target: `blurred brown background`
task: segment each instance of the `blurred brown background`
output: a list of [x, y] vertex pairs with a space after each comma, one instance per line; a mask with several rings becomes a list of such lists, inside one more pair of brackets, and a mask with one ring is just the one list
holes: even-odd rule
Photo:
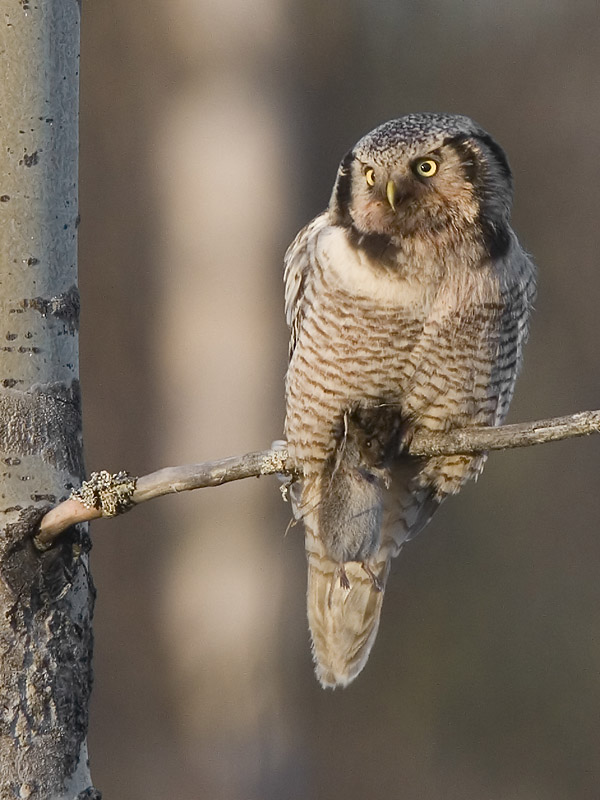
[[[83, 6], [80, 254], [85, 435], [88, 468], [127, 468], [136, 473], [263, 448], [281, 435], [287, 335], [283, 317], [282, 258], [287, 242], [328, 200], [338, 161], [358, 137], [378, 123], [413, 110], [441, 110], [469, 114], [493, 133], [509, 153], [516, 179], [515, 227], [540, 266], [540, 288], [533, 330], [510, 419], [517, 421], [599, 407], [597, 356], [600, 346], [600, 174], [600, 10], [595, 1], [401, 0], [170, 0], [96, 0]], [[304, 606], [305, 566], [300, 528], [283, 537], [289, 517], [275, 479], [252, 480], [148, 504], [122, 520], [94, 524], [92, 565], [97, 585], [95, 681], [90, 740], [92, 773], [106, 800], [226, 800], [399, 797], [405, 800], [553, 800], [597, 798], [600, 792], [600, 536], [600, 440], [593, 438], [493, 455], [481, 480], [443, 508], [428, 530], [405, 550], [390, 580], [379, 637], [366, 670], [348, 690], [325, 693], [313, 679]]]

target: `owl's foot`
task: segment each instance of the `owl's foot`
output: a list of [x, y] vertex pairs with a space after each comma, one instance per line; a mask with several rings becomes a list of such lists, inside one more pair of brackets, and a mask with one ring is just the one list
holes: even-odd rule
[[379, 578], [373, 571], [369, 565], [365, 562], [360, 562], [363, 569], [372, 581], [374, 589], [378, 592], [383, 591], [383, 585], [379, 579]]

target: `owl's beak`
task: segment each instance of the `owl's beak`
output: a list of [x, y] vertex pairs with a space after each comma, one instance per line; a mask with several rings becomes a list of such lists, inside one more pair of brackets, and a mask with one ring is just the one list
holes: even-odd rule
[[386, 187], [386, 193], [387, 199], [392, 210], [395, 211], [395, 205], [397, 193], [397, 189], [393, 180], [388, 180]]

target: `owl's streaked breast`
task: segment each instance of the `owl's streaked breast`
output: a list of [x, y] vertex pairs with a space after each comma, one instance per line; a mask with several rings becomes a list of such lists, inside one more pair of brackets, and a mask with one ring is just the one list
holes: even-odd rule
[[328, 458], [338, 433], [341, 413], [356, 404], [365, 406], [383, 403], [396, 405], [399, 411], [412, 349], [420, 337], [430, 300], [421, 284], [407, 281], [380, 271], [376, 272], [366, 258], [354, 257], [342, 233], [336, 230], [327, 230], [320, 234], [326, 241], [316, 241], [313, 267], [305, 289], [302, 323], [287, 375], [288, 409], [286, 433], [292, 457], [316, 463]]
[[498, 280], [489, 268], [449, 270], [430, 259], [428, 270], [413, 259], [409, 270], [400, 259], [397, 269], [380, 267], [364, 252], [352, 246], [344, 229], [326, 226], [315, 231], [308, 249], [311, 268], [304, 288], [302, 320], [287, 376], [288, 406], [286, 432], [292, 456], [315, 466], [329, 456], [339, 434], [341, 413], [357, 404], [396, 406], [399, 415], [431, 429], [445, 429], [450, 423], [462, 425], [473, 419], [483, 424], [492, 420], [500, 393], [491, 380], [492, 365], [498, 358], [498, 334], [502, 310]]

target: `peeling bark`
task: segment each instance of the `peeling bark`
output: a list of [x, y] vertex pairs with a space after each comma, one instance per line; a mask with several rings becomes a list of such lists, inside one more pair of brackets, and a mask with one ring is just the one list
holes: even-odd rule
[[70, 0], [50, 0], [41, 4], [7, 3], [1, 25], [0, 121], [3, 144], [0, 155], [0, 485], [0, 799], [25, 798], [32, 800], [70, 800], [101, 797], [90, 781], [86, 740], [91, 679], [93, 584], [87, 567], [89, 542], [86, 526], [71, 527], [57, 547], [42, 554], [33, 546], [32, 535], [50, 505], [66, 497], [83, 479], [80, 395], [78, 377], [78, 339], [79, 298], [76, 275], [79, 29], [80, 8]]

